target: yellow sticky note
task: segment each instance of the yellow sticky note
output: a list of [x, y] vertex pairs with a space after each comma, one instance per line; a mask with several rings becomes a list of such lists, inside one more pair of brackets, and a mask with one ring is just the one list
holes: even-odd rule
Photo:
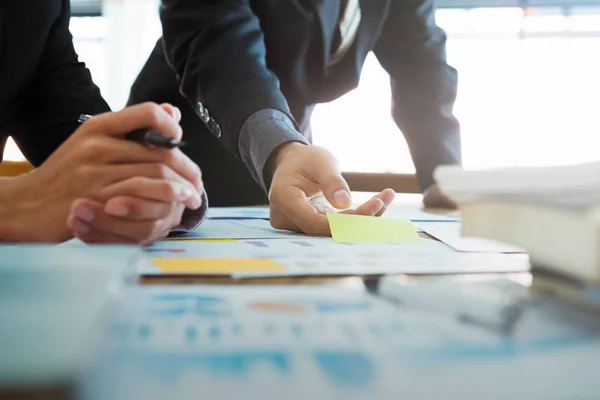
[[183, 237], [179, 238], [175, 237], [176, 238], [168, 238], [161, 240], [164, 241], [176, 241], [197, 242], [237, 242], [237, 239], [219, 239], [197, 238], [187, 238]]
[[165, 274], [212, 274], [222, 274], [226, 275], [236, 272], [247, 272], [284, 271], [285, 267], [269, 259], [247, 258], [154, 258], [151, 262]]
[[342, 243], [363, 243], [367, 242], [376, 243], [400, 243], [419, 242], [420, 238], [411, 221], [402, 219], [393, 219], [337, 213], [328, 213], [327, 215], [332, 235], [334, 241]]

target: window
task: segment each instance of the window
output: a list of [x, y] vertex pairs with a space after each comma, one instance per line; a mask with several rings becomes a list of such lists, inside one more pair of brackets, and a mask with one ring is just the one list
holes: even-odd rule
[[[599, 110], [600, 72], [600, 0], [438, 0], [437, 21], [448, 33], [448, 60], [459, 72], [459, 96], [454, 110], [462, 125], [464, 164], [469, 167], [559, 164], [600, 159], [600, 151], [594, 144], [600, 129]], [[414, 173], [408, 149], [390, 116], [389, 79], [371, 54], [365, 65], [360, 87], [337, 101], [317, 107], [313, 117], [313, 132], [315, 143], [330, 148], [338, 157], [345, 171]], [[80, 58], [87, 63], [109, 104], [117, 109], [125, 104], [130, 86], [160, 34], [156, 1], [135, 1], [105, 0], [100, 17], [100, 0], [73, 0], [73, 11], [79, 15], [72, 19], [71, 27]], [[8, 146], [7, 159], [19, 158], [16, 148]], [[500, 7], [472, 8], [481, 4]]]
[[[600, 102], [597, 98], [600, 88], [600, 57], [595, 49], [600, 48], [600, 7], [583, 7], [501, 8], [437, 9], [437, 22], [448, 34], [448, 61], [459, 71], [459, 93], [455, 111], [462, 128], [464, 165], [468, 167], [547, 165], [600, 160], [600, 149], [594, 145], [600, 132], [600, 122], [597, 118]], [[335, 102], [319, 106], [312, 121], [315, 143], [333, 149], [345, 171], [414, 173], [406, 144], [390, 116], [390, 92], [387, 75], [370, 54], [358, 89]]]

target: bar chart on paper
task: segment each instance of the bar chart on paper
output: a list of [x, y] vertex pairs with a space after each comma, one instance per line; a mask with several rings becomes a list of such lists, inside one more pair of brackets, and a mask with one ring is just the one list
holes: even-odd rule
[[165, 286], [132, 290], [115, 323], [113, 341], [105, 353], [105, 362], [94, 375], [95, 385], [87, 389], [98, 395], [89, 399], [128, 399], [195, 398], [199, 392], [209, 398], [363, 399], [370, 398], [397, 400], [400, 394], [408, 398], [421, 398], [424, 375], [430, 385], [429, 393], [436, 399], [457, 388], [456, 382], [469, 382], [459, 388], [468, 400], [480, 399], [483, 389], [492, 385], [501, 398], [519, 398], [518, 393], [529, 393], [528, 398], [571, 398], [567, 395], [577, 392], [575, 398], [588, 398], [600, 388], [593, 366], [600, 353], [597, 336], [586, 330], [571, 329], [560, 319], [542, 320], [539, 315], [524, 316], [514, 336], [504, 337], [493, 330], [479, 329], [448, 316], [425, 312], [410, 306], [398, 306], [358, 290], [327, 287], [291, 287], [275, 286], [186, 288]]
[[220, 219], [207, 219], [195, 230], [184, 235], [166, 239], [169, 241], [189, 241], [213, 239], [271, 239], [301, 237], [306, 237], [306, 235], [281, 230], [277, 230], [271, 227], [269, 221], [261, 219], [240, 219], [234, 218]]
[[222, 241], [169, 241], [156, 243], [146, 249], [147, 262], [142, 265], [140, 272], [144, 275], [161, 275], [165, 274], [182, 275], [231, 275], [238, 278], [266, 276], [331, 275], [369, 275], [391, 273], [415, 273], [419, 274], [488, 272], [517, 272], [529, 269], [528, 256], [521, 254], [510, 255], [496, 254], [460, 253], [439, 242], [428, 240], [412, 243], [362, 243], [358, 244], [336, 243], [329, 238], [294, 237], [286, 239], [246, 239]]

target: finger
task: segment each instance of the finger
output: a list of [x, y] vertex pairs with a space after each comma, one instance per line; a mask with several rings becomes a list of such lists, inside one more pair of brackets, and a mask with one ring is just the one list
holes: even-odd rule
[[96, 134], [120, 137], [132, 131], [143, 128], [156, 130], [167, 136], [180, 140], [182, 136], [182, 130], [177, 121], [166, 111], [161, 107], [154, 103], [149, 102], [127, 107], [119, 112], [111, 113], [106, 113], [95, 116], [83, 125], [80, 130]]
[[[297, 187], [289, 186], [272, 193], [272, 209], [276, 210], [275, 218], [271, 218], [271, 223], [274, 228], [300, 231], [310, 235], [322, 236], [323, 235], [330, 235], [329, 225], [326, 216], [318, 213], [316, 209], [310, 205], [303, 191]], [[278, 211], [283, 215], [276, 215]]]
[[[179, 225], [185, 208], [182, 204], [156, 202], [134, 198], [122, 197], [110, 199], [104, 207], [101, 203], [86, 199], [79, 199], [74, 202], [71, 209], [71, 214], [77, 218], [89, 224], [94, 225], [93, 221], [97, 219], [98, 215], [102, 216], [104, 214], [111, 217], [118, 217], [119, 220], [124, 221], [128, 220], [133, 221], [147, 221], [166, 220], [169, 228]], [[114, 204], [120, 206], [124, 203], [128, 205], [128, 216], [114, 214], [123, 214], [122, 210], [116, 208], [116, 213]], [[107, 208], [113, 210], [113, 213], [106, 212]]]
[[322, 193], [312, 196], [308, 200], [309, 204], [316, 209], [318, 213], [323, 214], [330, 212], [337, 212], [338, 210], [329, 203], [325, 198]]
[[163, 110], [169, 114], [177, 123], [179, 123], [181, 119], [181, 111], [176, 107], [168, 103], [163, 103], [159, 105]]
[[[105, 213], [102, 204], [88, 200], [82, 199], [75, 202], [72, 207], [69, 221], [74, 223], [73, 228], [75, 234], [85, 236], [93, 232], [99, 232], [111, 235], [117, 235], [141, 244], [147, 244], [157, 239], [167, 236], [173, 226], [168, 219], [136, 221], [113, 216]], [[79, 230], [78, 222], [82, 222], [88, 225], [88, 232]]]
[[373, 197], [363, 204], [355, 209], [342, 211], [342, 213], [347, 214], [361, 215], [368, 216], [375, 216], [379, 213], [384, 209], [384, 202], [380, 199], [376, 197]]
[[390, 205], [394, 201], [396, 194], [393, 190], [388, 188], [383, 191], [375, 196], [373, 197], [378, 198], [383, 201], [383, 206], [381, 210], [375, 215], [378, 216], [382, 216]]
[[[158, 163], [163, 164], [170, 168], [181, 177], [190, 183], [195, 189], [199, 198], [203, 191], [202, 173], [198, 165], [194, 162], [178, 148], [172, 149], [157, 149], [159, 148], [150, 149], [138, 144], [132, 143], [139, 148], [130, 150], [134, 153], [124, 154], [121, 148], [119, 152], [115, 151], [111, 158], [111, 162], [129, 166], [133, 160], [138, 163]], [[137, 157], [135, 156], [135, 152], [139, 153]]]
[[107, 243], [114, 244], [139, 244], [134, 240], [117, 235], [106, 233], [98, 231], [89, 231], [89, 232], [81, 234], [74, 232], [74, 236], [86, 243], [91, 244]]
[[108, 200], [104, 206], [103, 211], [108, 215], [115, 217], [125, 218], [131, 220], [154, 220], [165, 219], [169, 217], [176, 207], [176, 203], [170, 203], [132, 197], [126, 196], [119, 196]]
[[196, 190], [199, 197], [203, 192], [202, 174], [198, 165], [194, 162], [178, 148], [175, 149], [168, 150], [164, 153], [164, 157], [160, 162], [164, 163], [174, 170], [178, 174], [192, 184]]
[[132, 163], [160, 163], [166, 165], [184, 179], [188, 181], [195, 189], [199, 197], [203, 191], [203, 186], [201, 170], [196, 164], [179, 149], [150, 149], [139, 144], [121, 140], [111, 146], [103, 147], [102, 150], [95, 154], [104, 154], [102, 161], [128, 166]]
[[384, 190], [379, 194], [376, 197], [380, 198], [384, 203], [385, 207], [389, 207], [393, 201], [394, 201], [396, 196], [396, 192], [392, 189], [388, 188]]
[[387, 209], [388, 206], [392, 203], [395, 198], [395, 192], [391, 189], [386, 189], [380, 193], [376, 195], [356, 209], [348, 210], [343, 211], [343, 213], [350, 214], [364, 215], [371, 216], [376, 216], [378, 217], [383, 215]]
[[[189, 187], [178, 182], [166, 180], [141, 177], [134, 177], [113, 184], [101, 190], [100, 197], [100, 201], [104, 202], [111, 198], [123, 196], [133, 197], [170, 203], [183, 202], [188, 208], [197, 209], [202, 205], [202, 198], [196, 197], [197, 193], [189, 189]], [[193, 203], [188, 199], [193, 198]]]
[[310, 174], [315, 181], [319, 186], [325, 197], [331, 204], [338, 209], [349, 208], [352, 204], [352, 200], [349, 187], [338, 168], [337, 163], [333, 155], [325, 149], [321, 149], [317, 154], [313, 162], [310, 167]]
[[86, 243], [102, 243], [125, 244], [136, 244], [134, 240], [115, 234], [106, 233], [94, 230], [92, 228], [87, 222], [77, 218], [72, 214], [70, 214], [67, 220], [67, 225], [72, 232], [74, 236]]
[[447, 208], [454, 209], [456, 208], [456, 204], [442, 192], [437, 184], [433, 184], [428, 188], [424, 194], [423, 203], [426, 208]]
[[204, 190], [202, 181], [200, 181], [200, 187], [196, 188], [191, 183], [168, 166], [160, 163], [142, 163], [144, 164], [122, 165], [109, 166], [106, 170], [105, 174], [112, 177], [111, 183], [115, 183], [126, 180], [133, 177], [144, 177], [177, 182], [188, 188], [190, 195], [187, 197], [183, 197], [183, 191], [176, 201], [183, 202], [188, 208], [195, 209], [201, 206], [201, 195]]
[[311, 221], [305, 221], [298, 223], [293, 222], [286, 214], [280, 210], [271, 208], [270, 219], [271, 226], [276, 229], [285, 230], [303, 233], [315, 236], [328, 236], [331, 234], [325, 214], [315, 213], [316, 218]]
[[[105, 164], [110, 163], [126, 164], [137, 163], [162, 163], [167, 165], [192, 184], [200, 195], [203, 191], [201, 172], [199, 166], [177, 148], [173, 149], [150, 148], [135, 142], [123, 140], [107, 140], [99, 135], [95, 137], [87, 138], [82, 143], [79, 150], [85, 158], [98, 160]], [[116, 118], [117, 113], [95, 117], [85, 123], [82, 129], [83, 134], [92, 133], [106, 128], [100, 123], [109, 122]], [[158, 106], [162, 115], [173, 123], [173, 118]]]

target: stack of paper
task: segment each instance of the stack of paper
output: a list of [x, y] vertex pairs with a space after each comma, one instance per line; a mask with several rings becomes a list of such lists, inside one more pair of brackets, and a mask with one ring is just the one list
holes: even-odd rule
[[[368, 217], [339, 214], [328, 214], [333, 238], [319, 238], [273, 229], [267, 219], [228, 217], [226, 211], [218, 210], [216, 219], [209, 219], [193, 233], [154, 244], [144, 249], [149, 260], [141, 265], [140, 272], [145, 275], [231, 275], [238, 278], [266, 276], [315, 275], [363, 275], [405, 273], [418, 274], [492, 272], [515, 272], [528, 270], [528, 259], [525, 255], [478, 254], [462, 254], [438, 242], [431, 240], [421, 240], [411, 220]], [[244, 210], [235, 209], [233, 215], [248, 215]], [[429, 222], [443, 226], [454, 222]]]
[[545, 167], [518, 167], [476, 170], [466, 170], [458, 166], [441, 166], [434, 173], [436, 181], [440, 184], [444, 192], [460, 203], [491, 199], [548, 206], [563, 209], [584, 210], [600, 203], [600, 162], [593, 162], [573, 165], [568, 165]]
[[469, 237], [463, 237], [461, 233], [462, 225], [460, 221], [454, 222], [439, 223], [437, 222], [419, 222], [415, 224], [417, 228], [446, 244], [455, 250], [461, 252], [488, 253], [526, 253], [525, 249], [520, 247], [488, 239]]

